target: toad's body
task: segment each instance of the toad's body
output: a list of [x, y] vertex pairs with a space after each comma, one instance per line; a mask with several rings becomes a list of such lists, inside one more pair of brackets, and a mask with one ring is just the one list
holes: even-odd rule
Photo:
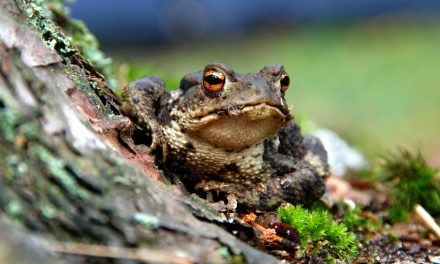
[[163, 152], [159, 156], [167, 170], [179, 175], [187, 188], [193, 191], [216, 191], [221, 194], [232, 195], [244, 207], [265, 209], [273, 208], [284, 201], [306, 203], [320, 198], [324, 191], [323, 178], [327, 173], [326, 153], [317, 139], [310, 137], [302, 137], [297, 126], [293, 121], [283, 96], [289, 84], [289, 78], [281, 65], [266, 66], [259, 73], [239, 74], [223, 64], [208, 64], [203, 71], [189, 74], [182, 79], [180, 88], [171, 92], [166, 91], [163, 83], [159, 78], [151, 76], [138, 79], [125, 89], [123, 110], [129, 115], [137, 119], [142, 125], [151, 130], [153, 138], [152, 149], [160, 145]]

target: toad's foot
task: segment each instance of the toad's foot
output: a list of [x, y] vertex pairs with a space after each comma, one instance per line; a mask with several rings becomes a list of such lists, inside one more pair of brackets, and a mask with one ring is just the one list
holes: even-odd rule
[[196, 190], [201, 190], [204, 192], [214, 191], [225, 194], [228, 199], [228, 205], [229, 203], [229, 195], [233, 194], [233, 198], [234, 203], [238, 203], [238, 206], [242, 205], [247, 208], [257, 209], [272, 209], [281, 204], [284, 200], [284, 195], [276, 190], [276, 185], [272, 184], [267, 185], [267, 184], [260, 183], [255, 187], [240, 184], [232, 183], [228, 183], [213, 181], [203, 181], [198, 184], [195, 187]]
[[283, 194], [285, 201], [295, 204], [297, 203], [306, 204], [319, 200], [325, 192], [325, 185], [323, 177], [319, 174], [311, 164], [305, 161], [297, 160], [295, 166], [295, 171], [291, 172], [279, 178], [272, 178], [270, 182], [278, 187], [279, 192]]
[[153, 152], [160, 143], [162, 145], [163, 157], [166, 157], [167, 151], [166, 144], [164, 144], [165, 138], [162, 131], [162, 127], [156, 115], [156, 107], [164, 96], [168, 95], [165, 89], [165, 85], [161, 79], [155, 76], [146, 76], [131, 83], [126, 87], [124, 89], [123, 94], [124, 102], [122, 106], [123, 112], [128, 116], [134, 119], [145, 128], [151, 131], [152, 142], [150, 148]]
[[297, 160], [295, 166], [295, 171], [286, 174], [282, 176], [275, 176], [263, 182], [256, 183], [252, 186], [240, 184], [214, 181], [203, 181], [196, 185], [195, 189], [205, 191], [203, 192], [214, 191], [225, 194], [234, 194], [239, 205], [243, 205], [248, 208], [254, 208], [270, 210], [275, 208], [284, 202], [307, 204], [314, 201], [319, 200], [325, 191], [325, 186], [323, 178], [316, 171], [312, 165], [305, 161]]

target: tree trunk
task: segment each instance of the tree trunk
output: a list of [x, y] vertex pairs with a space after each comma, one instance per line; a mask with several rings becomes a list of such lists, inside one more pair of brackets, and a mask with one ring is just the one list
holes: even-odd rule
[[[245, 261], [255, 263], [274, 263], [276, 259], [245, 244], [217, 225], [227, 225], [201, 199], [186, 195], [170, 184], [154, 164], [154, 159], [145, 148], [134, 144], [127, 136], [133, 123], [119, 112], [120, 103], [99, 71], [105, 71], [105, 67], [95, 61], [96, 68], [90, 63], [93, 59], [84, 55], [67, 39], [65, 34], [72, 36], [83, 30], [77, 22], [66, 19], [58, 1], [50, 4], [36, 4], [29, 0], [2, 0], [0, 4], [0, 195], [1, 215], [0, 234], [3, 241], [21, 241], [0, 243], [0, 260], [6, 251], [11, 258], [9, 263], [36, 263], [33, 257], [26, 259], [20, 251], [46, 259], [40, 263], [68, 263], [72, 262], [109, 263], [163, 262], [168, 263], [189, 263]], [[87, 42], [80, 50], [87, 53]], [[89, 41], [84, 37], [79, 43]]]

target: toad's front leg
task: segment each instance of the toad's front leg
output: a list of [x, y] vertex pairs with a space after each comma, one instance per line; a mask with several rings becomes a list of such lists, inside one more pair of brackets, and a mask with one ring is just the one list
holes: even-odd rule
[[[168, 93], [165, 88], [164, 82], [158, 76], [146, 76], [134, 81], [124, 88], [123, 95], [123, 100], [122, 111], [128, 116], [135, 119], [140, 125], [150, 130], [151, 132], [152, 142], [150, 148], [152, 151], [164, 140], [162, 130], [156, 114], [161, 101]], [[163, 148], [166, 144], [162, 144]]]
[[301, 160], [291, 161], [295, 168], [290, 172], [279, 177], [270, 179], [268, 184], [277, 186], [277, 190], [284, 200], [293, 204], [301, 203], [302, 204], [309, 204], [320, 199], [325, 194], [325, 183], [323, 178], [311, 164], [306, 161]]
[[[307, 204], [319, 200], [325, 192], [325, 184], [324, 180], [328, 173], [328, 166], [326, 160], [326, 153], [319, 140], [311, 140], [297, 136], [295, 141], [277, 140], [266, 140], [265, 145], [264, 159], [269, 165], [270, 177], [264, 182], [268, 186], [273, 186], [272, 196], [277, 197], [282, 197], [283, 200], [294, 204], [298, 203]], [[294, 131], [295, 126], [288, 126], [284, 129], [292, 129], [288, 135], [293, 135], [299, 131]], [[290, 143], [295, 142], [295, 145]]]

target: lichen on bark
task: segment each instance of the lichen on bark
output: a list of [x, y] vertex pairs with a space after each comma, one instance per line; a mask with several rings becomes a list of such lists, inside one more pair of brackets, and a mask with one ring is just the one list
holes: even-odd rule
[[103, 52], [99, 49], [99, 43], [94, 35], [90, 32], [85, 24], [79, 20], [68, 18], [69, 14], [69, 10], [64, 6], [65, 2], [72, 2], [67, 0], [39, 0], [37, 1], [25, 1], [21, 2], [21, 9], [26, 12], [29, 22], [36, 27], [41, 37], [48, 47], [62, 56], [66, 63], [71, 62], [70, 57], [75, 54], [80, 54], [100, 72], [103, 73], [112, 88], [116, 88], [116, 79], [113, 77], [111, 63], [112, 61], [110, 57], [105, 56]]

